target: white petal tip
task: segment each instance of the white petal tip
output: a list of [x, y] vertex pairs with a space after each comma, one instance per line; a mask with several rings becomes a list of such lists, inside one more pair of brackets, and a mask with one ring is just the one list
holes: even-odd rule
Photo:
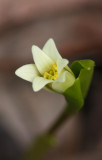
[[42, 88], [40, 88], [36, 87], [33, 83], [32, 85], [33, 91], [36, 92], [40, 91]]
[[33, 87], [33, 91], [36, 92], [38, 92], [44, 88], [39, 89], [35, 87]]
[[36, 92], [40, 91], [38, 90], [37, 89], [33, 87], [33, 91]]
[[48, 41], [54, 41], [53, 38], [49, 38]]
[[21, 75], [19, 75], [20, 73], [19, 69], [18, 68], [15, 72], [15, 75], [19, 76]]
[[33, 54], [35, 50], [39, 48], [38, 46], [34, 45], [33, 45], [31, 49], [32, 51]]
[[23, 79], [25, 79], [22, 74], [22, 67], [18, 68], [15, 72], [15, 75]]
[[38, 71], [35, 65], [33, 64], [28, 64], [23, 66], [22, 66], [15, 71], [15, 74], [19, 77], [25, 80], [32, 82], [34, 78], [35, 77], [39, 75]]

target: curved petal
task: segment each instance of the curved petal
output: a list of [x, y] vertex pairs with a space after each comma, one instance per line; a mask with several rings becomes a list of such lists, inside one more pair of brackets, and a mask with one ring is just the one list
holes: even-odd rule
[[19, 68], [15, 71], [15, 74], [19, 77], [30, 82], [32, 82], [35, 77], [39, 75], [39, 73], [35, 65], [33, 64], [28, 64], [26, 65], [25, 65]]
[[52, 87], [54, 90], [60, 93], [62, 93], [74, 83], [75, 79], [75, 78], [70, 72], [66, 71], [65, 72], [64, 71], [62, 75], [61, 73], [61, 75], [57, 80], [53, 82]]
[[60, 72], [64, 69], [62, 68], [66, 67], [69, 62], [67, 59], [58, 59], [57, 62], [57, 66], [58, 74], [60, 74]]
[[53, 65], [54, 64], [53, 60], [44, 53], [41, 49], [36, 46], [32, 46], [32, 51], [34, 60], [37, 68], [39, 72], [43, 75], [44, 73], [45, 72], [49, 70], [52, 64]]
[[45, 52], [47, 56], [48, 55], [52, 60], [54, 60], [55, 63], [57, 61], [57, 59], [62, 58], [59, 53], [56, 47], [55, 43], [53, 39], [49, 39], [46, 43], [43, 48], [44, 54]]
[[53, 80], [49, 80], [42, 77], [35, 77], [34, 81], [33, 82], [33, 89], [35, 92], [40, 90], [46, 85], [52, 82], [53, 82]]

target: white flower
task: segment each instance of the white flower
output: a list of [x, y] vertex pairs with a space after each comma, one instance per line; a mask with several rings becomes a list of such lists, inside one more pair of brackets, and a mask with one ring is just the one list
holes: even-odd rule
[[33, 57], [35, 64], [28, 64], [21, 67], [16, 70], [15, 74], [21, 78], [30, 82], [32, 82], [33, 89], [34, 91], [38, 91], [44, 87], [46, 89], [47, 89], [61, 93], [62, 93], [74, 83], [75, 79], [75, 78], [72, 72], [68, 66], [66, 65], [70, 62], [66, 59], [63, 59], [59, 53], [53, 40], [54, 39], [49, 39], [44, 46], [42, 50], [38, 47], [34, 45], [32, 47], [32, 51]]

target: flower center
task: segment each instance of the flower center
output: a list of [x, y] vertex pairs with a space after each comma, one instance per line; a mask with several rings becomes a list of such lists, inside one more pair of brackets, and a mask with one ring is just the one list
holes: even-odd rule
[[46, 79], [52, 80], [56, 80], [58, 78], [57, 65], [55, 64], [53, 65], [52, 65], [51, 69], [47, 72], [44, 73], [43, 77]]

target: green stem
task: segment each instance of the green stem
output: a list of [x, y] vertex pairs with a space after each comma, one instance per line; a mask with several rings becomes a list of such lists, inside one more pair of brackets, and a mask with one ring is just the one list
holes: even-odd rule
[[71, 108], [72, 107], [67, 106], [69, 105], [67, 103], [66, 107], [63, 112], [52, 126], [48, 131], [47, 133], [42, 135], [37, 138], [35, 143], [33, 143], [31, 147], [29, 149], [25, 155], [24, 155], [22, 160], [41, 160], [44, 156], [49, 150], [51, 148], [56, 145], [56, 142], [55, 133], [59, 128], [72, 113], [73, 115], [73, 112]]
[[48, 130], [48, 134], [54, 134], [61, 126], [66, 120], [67, 119], [69, 118], [67, 117], [70, 117], [72, 113], [71, 110], [69, 113], [69, 111], [68, 107], [69, 109], [68, 104], [62, 113], [58, 118], [57, 120], [52, 127]]

